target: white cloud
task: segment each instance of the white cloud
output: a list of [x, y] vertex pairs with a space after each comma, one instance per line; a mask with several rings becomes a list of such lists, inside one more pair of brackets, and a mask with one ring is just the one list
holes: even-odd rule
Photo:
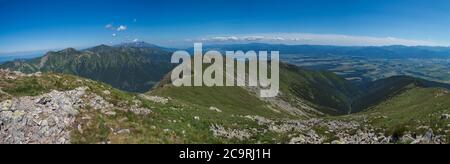
[[114, 33], [113, 32], [112, 37], [116, 37], [117, 35], [118, 34]]
[[117, 31], [123, 31], [127, 30], [128, 27], [124, 25], [120, 25], [117, 29]]
[[108, 24], [104, 26], [106, 27], [104, 28], [109, 29], [115, 29], [113, 25], [112, 24]]
[[300, 44], [323, 45], [329, 45], [352, 46], [376, 46], [395, 45], [418, 46], [416, 45], [433, 46], [439, 46], [440, 44], [436, 42], [428, 40], [419, 40], [405, 39], [393, 37], [379, 37], [361, 36], [357, 36], [334, 34], [319, 34], [297, 33], [266, 33], [264, 34], [234, 35], [230, 36], [216, 36], [208, 37], [200, 39], [194, 41], [210, 42], [215, 43], [230, 43], [228, 42], [237, 43], [259, 42], [268, 43], [291, 44]]
[[[246, 41], [260, 41], [266, 39], [262, 36], [218, 36], [216, 37], [204, 38], [200, 40], [206, 41], [223, 42], [229, 42]], [[191, 39], [186, 39], [189, 40], [193, 40]]]
[[138, 42], [140, 40], [136, 38], [136, 39], [133, 40], [133, 42]]

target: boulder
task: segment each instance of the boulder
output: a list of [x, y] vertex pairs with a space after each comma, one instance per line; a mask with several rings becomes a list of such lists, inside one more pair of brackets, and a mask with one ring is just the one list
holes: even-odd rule
[[223, 111], [221, 110], [216, 107], [211, 106], [209, 109], [209, 110], [214, 111], [220, 113]]
[[444, 120], [449, 119], [450, 119], [450, 114], [442, 114], [441, 117], [441, 119], [446, 119]]
[[2, 102], [0, 108], [1, 106], [1, 110], [6, 111], [10, 110], [10, 109], [12, 106], [12, 101], [10, 100], [6, 100]]
[[118, 131], [117, 130], [117, 134], [129, 134], [132, 132], [128, 129], [122, 129]]

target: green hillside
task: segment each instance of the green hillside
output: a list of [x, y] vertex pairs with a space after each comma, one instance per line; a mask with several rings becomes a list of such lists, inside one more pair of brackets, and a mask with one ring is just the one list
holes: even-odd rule
[[353, 113], [360, 112], [365, 110], [384, 101], [396, 96], [396, 95], [401, 93], [412, 88], [418, 87], [427, 88], [440, 87], [450, 89], [450, 85], [448, 84], [434, 82], [416, 78], [407, 76], [396, 76], [392, 77], [375, 81], [361, 87], [361, 92], [365, 92], [353, 103], [354, 109]]
[[[299, 110], [304, 113], [317, 114], [317, 112], [313, 112], [303, 109], [301, 105], [306, 105], [322, 113], [336, 115], [348, 113], [351, 109], [353, 98], [361, 94], [357, 88], [353, 87], [353, 85], [344, 79], [339, 77], [333, 73], [323, 72], [308, 71], [296, 66], [287, 64], [281, 63], [280, 68], [280, 91], [279, 98], [292, 106], [295, 110]], [[265, 103], [253, 93], [241, 87], [173, 87], [170, 85], [170, 79], [165, 78], [160, 84], [152, 93], [153, 94], [168, 96], [183, 100], [187, 103], [201, 105], [208, 107], [214, 105], [232, 109], [238, 109], [247, 113], [251, 113], [256, 110], [260, 112], [268, 109], [266, 107], [274, 108], [278, 107], [272, 103]]]
[[[413, 87], [376, 106], [365, 112], [350, 115], [325, 117], [311, 116], [307, 117], [292, 115], [280, 108], [258, 98], [246, 89], [238, 87], [202, 87], [198, 88], [188, 87], [173, 87], [169, 85], [161, 85], [150, 94], [142, 95], [123, 92], [105, 84], [70, 75], [58, 74], [36, 74], [28, 75], [15, 72], [0, 71], [0, 122], [2, 123], [0, 137], [2, 143], [60, 143], [59, 138], [51, 142], [52, 137], [69, 137], [62, 143], [255, 143], [438, 143], [447, 142], [449, 134], [450, 95], [446, 89]], [[39, 134], [47, 131], [50, 136], [43, 135], [35, 140], [27, 140], [27, 134]], [[67, 123], [52, 124], [54, 120], [74, 120]], [[24, 124], [24, 122], [39, 122], [39, 124]], [[34, 117], [37, 112], [40, 117]], [[6, 137], [12, 134], [16, 137]]]
[[314, 71], [309, 71], [293, 65], [285, 64], [281, 64], [280, 73], [280, 88], [283, 93], [283, 98], [291, 102], [296, 99], [299, 98], [309, 101], [311, 105], [315, 105], [318, 110], [325, 113], [334, 115], [339, 114], [348, 114], [352, 109], [351, 103], [352, 104], [355, 98], [362, 94], [353, 84], [338, 76], [330, 72]]
[[401, 137], [407, 134], [414, 135], [422, 135], [432, 130], [433, 135], [439, 135], [446, 136], [447, 142], [450, 137], [450, 120], [448, 117], [450, 113], [450, 95], [448, 90], [443, 88], [427, 88], [411, 87], [410, 89], [402, 91], [399, 95], [391, 98], [367, 110], [368, 111], [344, 117], [351, 118], [365, 118], [367, 122], [374, 126], [385, 130], [386, 134], [397, 137]]
[[[286, 142], [287, 135], [268, 131], [262, 132], [266, 127], [258, 124], [247, 117], [256, 115], [263, 116], [269, 119], [279, 119], [294, 118], [285, 113], [273, 111], [263, 103], [240, 88], [211, 90], [216, 93], [200, 91], [192, 93], [187, 88], [184, 97], [203, 96], [213, 96], [211, 106], [205, 105], [196, 105], [199, 101], [188, 102], [174, 97], [159, 97], [129, 93], [118, 90], [108, 85], [70, 75], [60, 74], [43, 74], [29, 75], [18, 73], [0, 71], [0, 120], [1, 124], [0, 143], [14, 143], [18, 142], [27, 143], [59, 143], [59, 141], [46, 141], [47, 138], [57, 137], [61, 132], [69, 135], [65, 143], [259, 143], [277, 143]], [[62, 121], [74, 119], [70, 124], [61, 125], [57, 124], [22, 124], [27, 121], [38, 122], [51, 122], [55, 118]], [[42, 132], [48, 132], [50, 136], [31, 140], [27, 140], [25, 135]], [[211, 129], [218, 126], [224, 131], [229, 131], [231, 136], [218, 137]], [[41, 117], [32, 117], [39, 107]], [[13, 140], [7, 140], [7, 136], [12, 134], [17, 136]], [[223, 96], [225, 92], [234, 95]], [[53, 128], [63, 128], [55, 130], [47, 131]], [[72, 111], [72, 114], [66, 114], [67, 111]], [[63, 101], [67, 105], [60, 105]], [[233, 107], [225, 105], [235, 104]], [[25, 106], [32, 106], [31, 110]], [[213, 99], [220, 97], [223, 99]], [[225, 135], [222, 131], [220, 135]]]
[[107, 83], [119, 89], [132, 92], [143, 92], [147, 91], [156, 83], [168, 72], [174, 67], [170, 63], [170, 52], [154, 47], [149, 48], [145, 47], [134, 47], [129, 45], [121, 47], [112, 47], [103, 45], [95, 47], [80, 51], [71, 48], [56, 52], [50, 52], [39, 58], [27, 60], [8, 62], [1, 65], [0, 68], [20, 71], [25, 73], [42, 72], [53, 72], [70, 74], [88, 78]]

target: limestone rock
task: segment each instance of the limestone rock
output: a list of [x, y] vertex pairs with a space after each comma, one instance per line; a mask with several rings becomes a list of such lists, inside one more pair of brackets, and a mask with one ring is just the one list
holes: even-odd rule
[[214, 111], [220, 113], [222, 113], [222, 110], [221, 110], [216, 107], [211, 106], [209, 109], [209, 110]]

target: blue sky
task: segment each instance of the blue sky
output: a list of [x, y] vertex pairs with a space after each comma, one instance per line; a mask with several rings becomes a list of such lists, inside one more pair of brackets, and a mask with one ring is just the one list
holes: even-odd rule
[[261, 42], [295, 44], [363, 45], [388, 45], [393, 44], [416, 45], [450, 45], [450, 1], [446, 0], [307, 0], [202, 0], [100, 0], [0, 0], [0, 53], [54, 49], [69, 47], [82, 48], [102, 44], [114, 44], [139, 40], [170, 47], [180, 47], [190, 45], [194, 42], [226, 43], [247, 42]]

